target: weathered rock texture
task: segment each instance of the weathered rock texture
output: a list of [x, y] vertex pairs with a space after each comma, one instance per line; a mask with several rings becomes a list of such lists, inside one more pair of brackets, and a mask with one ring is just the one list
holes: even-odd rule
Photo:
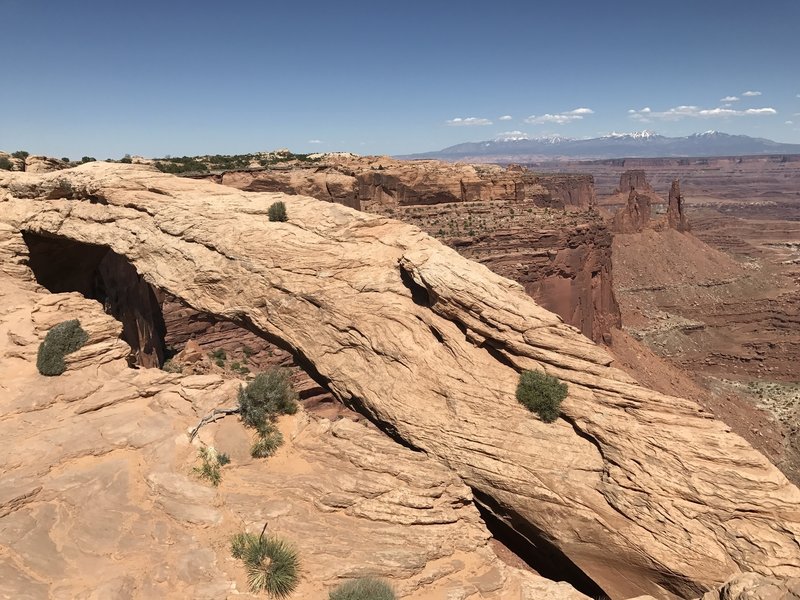
[[[536, 305], [518, 285], [464, 258], [412, 226], [304, 197], [248, 193], [156, 173], [137, 166], [94, 163], [54, 175], [0, 174], [0, 220], [14, 232], [29, 231], [106, 246], [131, 261], [143, 278], [197, 309], [245, 324], [292, 350], [342, 400], [358, 405], [407, 443], [444, 462], [472, 488], [480, 502], [540, 547], [548, 545], [595, 580], [614, 599], [648, 593], [659, 598], [698, 596], [743, 569], [774, 577], [800, 577], [800, 492], [758, 452], [692, 401], [651, 392], [609, 365], [611, 358], [561, 319]], [[543, 369], [567, 382], [570, 390], [557, 423], [545, 425], [513, 398], [520, 369]], [[288, 223], [270, 223], [266, 216], [268, 206], [278, 198], [287, 203]], [[59, 198], [65, 177], [78, 200]]]
[[484, 264], [496, 273], [522, 284], [526, 292], [543, 307], [560, 315], [566, 322], [579, 328], [584, 335], [596, 341], [608, 341], [609, 332], [620, 325], [619, 309], [614, 296], [611, 263], [612, 236], [599, 214], [588, 212], [568, 212], [522, 206], [515, 202], [493, 201], [486, 202], [441, 204], [432, 206], [400, 207], [388, 212], [394, 217], [415, 225], [458, 251], [461, 255]]
[[689, 225], [683, 210], [683, 200], [680, 189], [680, 184], [679, 180], [673, 180], [670, 187], [667, 213], [667, 221], [668, 227], [682, 232], [689, 230]]
[[522, 167], [512, 165], [506, 169], [491, 165], [456, 165], [435, 161], [402, 161], [371, 157], [345, 157], [317, 166], [296, 165], [257, 171], [235, 171], [213, 176], [214, 180], [246, 191], [277, 191], [301, 194], [397, 218], [415, 224], [470, 258], [481, 262], [497, 273], [518, 281], [542, 306], [558, 314], [594, 341], [607, 341], [611, 328], [619, 325], [620, 316], [613, 294], [609, 232], [592, 209], [595, 201], [592, 178], [581, 175], [535, 174]]
[[686, 232], [690, 229], [688, 221], [683, 209], [683, 199], [680, 192], [680, 184], [678, 180], [672, 180], [666, 214], [651, 220], [652, 207], [655, 200], [660, 200], [651, 192], [641, 192], [634, 188], [629, 190], [626, 205], [615, 213], [612, 220], [612, 228], [615, 233], [639, 233], [646, 229], [652, 229], [658, 231], [666, 229], [672, 229], [682, 232]]
[[652, 207], [649, 195], [638, 193], [635, 189], [631, 189], [628, 198], [626, 206], [615, 213], [612, 227], [614, 232], [619, 233], [633, 233], [640, 232], [649, 225]]
[[626, 170], [620, 176], [619, 186], [615, 193], [627, 194], [634, 190], [645, 193], [646, 192], [654, 192], [648, 181], [644, 170]]
[[744, 573], [733, 578], [718, 590], [706, 593], [701, 600], [800, 600], [800, 579], [794, 578], [787, 580], [781, 580], [766, 577], [753, 573]]
[[50, 172], [63, 169], [68, 165], [60, 160], [40, 155], [26, 156], [24, 171], [32, 173], [37, 173]]
[[[193, 445], [185, 432], [212, 408], [231, 404], [239, 382], [211, 375], [182, 377], [154, 369], [130, 369], [125, 361], [130, 349], [120, 338], [121, 324], [102, 312], [102, 305], [74, 293], [48, 293], [35, 283], [25, 263], [27, 248], [19, 232], [2, 223], [0, 229], [0, 430], [5, 447], [0, 457], [0, 598], [67, 598], [249, 598], [244, 570], [229, 554], [229, 536], [245, 528], [258, 533], [266, 521], [271, 531], [296, 545], [304, 568], [295, 598], [324, 598], [327, 589], [345, 579], [370, 574], [387, 577], [404, 599], [439, 600], [446, 598], [589, 600], [573, 588], [503, 564], [491, 550], [488, 534], [473, 503], [471, 491], [458, 477], [434, 459], [393, 442], [374, 428], [343, 419], [334, 423], [301, 413], [279, 422], [287, 443], [269, 460], [254, 460], [249, 457], [250, 434], [234, 416], [202, 428]], [[50, 326], [77, 317], [90, 336], [87, 345], [67, 358], [68, 368], [62, 377], [42, 377], [35, 370], [37, 348]], [[200, 445], [211, 444], [230, 455], [232, 463], [224, 467], [218, 489], [192, 475]]]
[[453, 164], [436, 161], [400, 161], [382, 157], [346, 157], [329, 157], [327, 162], [309, 166], [299, 165], [275, 167], [257, 171], [233, 171], [209, 177], [217, 182], [248, 191], [274, 191], [301, 194], [372, 212], [381, 212], [387, 208], [445, 203], [508, 200], [528, 203], [540, 207], [563, 208], [585, 210], [594, 205], [595, 199], [592, 177], [584, 175], [558, 175], [536, 174], [520, 167], [503, 168], [495, 165], [473, 165]]

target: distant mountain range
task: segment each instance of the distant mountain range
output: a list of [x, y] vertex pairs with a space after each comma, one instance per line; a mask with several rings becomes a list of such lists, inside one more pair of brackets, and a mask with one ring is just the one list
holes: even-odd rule
[[575, 139], [557, 136], [531, 138], [515, 132], [493, 140], [458, 144], [439, 151], [410, 155], [402, 158], [431, 158], [445, 160], [492, 160], [525, 161], [571, 159], [651, 158], [660, 157], [700, 157], [779, 154], [800, 154], [800, 144], [788, 144], [775, 142], [768, 139], [710, 131], [682, 137], [666, 137], [650, 131], [628, 133], [612, 133], [601, 137], [589, 139]]

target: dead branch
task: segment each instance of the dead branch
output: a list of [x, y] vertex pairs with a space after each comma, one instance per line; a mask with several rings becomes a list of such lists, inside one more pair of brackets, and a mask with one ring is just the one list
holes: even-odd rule
[[190, 442], [193, 441], [199, 430], [204, 425], [213, 422], [225, 416], [233, 414], [237, 414], [240, 412], [238, 407], [233, 408], [222, 408], [215, 409], [201, 419], [195, 428], [190, 432]]

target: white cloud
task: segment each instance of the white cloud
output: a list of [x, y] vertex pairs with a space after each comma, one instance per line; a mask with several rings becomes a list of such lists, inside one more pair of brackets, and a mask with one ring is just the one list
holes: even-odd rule
[[530, 124], [543, 124], [548, 123], [563, 124], [578, 120], [582, 120], [584, 116], [594, 114], [592, 109], [581, 107], [572, 110], [554, 114], [547, 113], [539, 116], [532, 115], [524, 119], [524, 122]]
[[320, 144], [325, 143], [321, 140], [317, 139], [312, 139], [307, 141], [310, 144]]
[[629, 114], [630, 118], [643, 122], [649, 122], [653, 119], [672, 121], [677, 121], [686, 118], [710, 118], [721, 117], [754, 116], [774, 115], [778, 112], [773, 108], [769, 107], [741, 110], [725, 107], [718, 107], [709, 109], [705, 109], [692, 105], [683, 105], [660, 112], [658, 111], [653, 111], [648, 108], [642, 109]]
[[739, 98], [735, 96], [727, 96], [721, 99], [720, 98], [720, 102], [727, 103], [735, 102], [739, 101]]
[[742, 93], [742, 96], [753, 97], [757, 96], [761, 96], [763, 94], [759, 91], [753, 91], [749, 90]]
[[785, 124], [788, 125], [793, 125], [794, 123], [793, 121], [789, 120], [785, 121]]
[[494, 139], [500, 141], [525, 140], [530, 139], [527, 133], [517, 130], [513, 131], [502, 132], [497, 134]]
[[481, 126], [492, 125], [492, 121], [488, 119], [483, 118], [469, 117], [465, 118], [457, 117], [446, 121], [446, 124], [450, 126]]
[[508, 121], [512, 120], [513, 117], [510, 115], [503, 115], [498, 118], [499, 121]]

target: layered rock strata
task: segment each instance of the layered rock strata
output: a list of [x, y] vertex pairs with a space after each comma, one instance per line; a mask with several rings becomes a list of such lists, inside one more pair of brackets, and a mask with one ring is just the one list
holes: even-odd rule
[[[251, 433], [233, 416], [204, 427], [192, 444], [186, 432], [213, 408], [232, 404], [239, 382], [214, 375], [179, 376], [156, 369], [128, 368], [129, 347], [120, 339], [123, 325], [102, 311], [103, 306], [76, 293], [48, 293], [34, 282], [23, 237], [4, 223], [0, 226], [0, 430], [5, 447], [0, 459], [0, 598], [176, 598], [219, 599], [249, 597], [245, 570], [230, 556], [229, 537], [245, 528], [258, 534], [264, 525], [297, 548], [303, 568], [296, 598], [322, 598], [337, 583], [366, 574], [386, 577], [402, 597], [418, 600], [440, 598], [588, 600], [568, 584], [553, 582], [498, 560], [467, 485], [438, 461], [397, 444], [373, 428], [345, 419], [333, 422], [301, 412], [278, 423], [287, 441], [277, 454], [266, 461], [249, 458]], [[90, 336], [87, 345], [67, 357], [68, 369], [61, 377], [43, 377], [36, 372], [36, 350], [50, 326], [76, 317]], [[199, 448], [210, 444], [231, 457], [217, 488], [193, 474]]]
[[[106, 246], [129, 260], [146, 280], [199, 310], [247, 325], [287, 348], [342, 400], [357, 406], [401, 440], [446, 464], [470, 486], [481, 503], [525, 537], [551, 548], [584, 572], [614, 599], [648, 593], [659, 598], [698, 596], [743, 569], [774, 577], [800, 576], [800, 492], [758, 452], [692, 401], [651, 392], [609, 365], [612, 358], [555, 315], [536, 305], [520, 286], [463, 257], [412, 226], [301, 196], [245, 193], [208, 183], [179, 179], [134, 166], [94, 163], [53, 175], [0, 174], [0, 220], [14, 232], [27, 231]], [[546, 424], [520, 406], [513, 395], [521, 369], [542, 369], [568, 383], [569, 391], [556, 424]], [[287, 203], [289, 222], [268, 222], [268, 205], [279, 199]]]
[[613, 291], [609, 232], [592, 208], [595, 202], [592, 178], [581, 175], [535, 174], [522, 167], [512, 165], [506, 169], [490, 165], [456, 165], [434, 161], [402, 161], [371, 157], [346, 157], [316, 166], [295, 165], [258, 171], [236, 171], [213, 176], [215, 181], [247, 191], [277, 191], [301, 194], [397, 218], [419, 226], [468, 257], [482, 262], [497, 273], [518, 281], [544, 307], [555, 312], [594, 341], [608, 341], [612, 327], [619, 327], [620, 318]]

